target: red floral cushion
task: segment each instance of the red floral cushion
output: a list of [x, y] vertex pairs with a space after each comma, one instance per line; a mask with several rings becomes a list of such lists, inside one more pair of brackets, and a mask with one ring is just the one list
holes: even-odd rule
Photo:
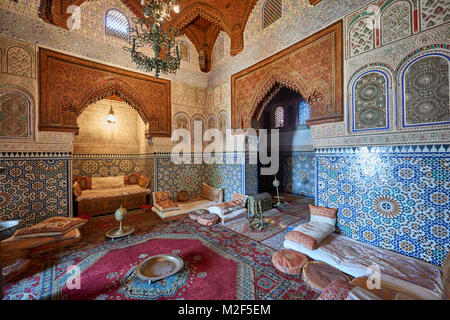
[[153, 199], [153, 204], [156, 204], [165, 201], [169, 200], [170, 196], [170, 193], [168, 192], [154, 192], [152, 193]]
[[80, 185], [78, 181], [74, 181], [76, 182], [73, 185], [73, 192], [76, 197], [80, 196], [82, 194], [82, 190]]
[[346, 281], [340, 280], [334, 280], [327, 286], [326, 287], [322, 293], [318, 298], [317, 300], [346, 300], [346, 299], [351, 291], [355, 286], [351, 284]]
[[238, 193], [234, 193], [232, 196], [232, 201], [240, 201], [245, 205], [248, 198], [248, 196], [243, 194]]
[[166, 201], [159, 202], [154, 204], [154, 205], [158, 210], [162, 212], [166, 212], [176, 210], [180, 207], [176, 204], [176, 203], [170, 200], [164, 200]]
[[349, 279], [345, 274], [338, 269], [324, 262], [318, 261], [309, 261], [303, 268], [303, 277], [306, 282], [315, 290], [319, 292], [323, 292], [323, 291], [329, 284], [335, 280], [339, 280], [344, 281], [348, 283]]
[[78, 182], [81, 189], [82, 190], [88, 190], [92, 189], [92, 179], [91, 177], [83, 176], [77, 176], [73, 178], [74, 182]]
[[124, 176], [124, 184], [127, 185], [134, 185], [139, 184], [139, 182], [141, 174], [136, 172], [134, 172], [132, 173]]
[[177, 194], [176, 199], [177, 202], [185, 202], [190, 200], [190, 196], [188, 192], [189, 191], [184, 190], [180, 190]]
[[218, 202], [222, 202], [223, 198], [223, 194], [222, 189], [220, 189], [214, 188], [204, 183], [202, 183], [201, 186], [200, 197], [205, 199]]
[[207, 213], [203, 213], [205, 214], [201, 214], [197, 219], [197, 222], [202, 225], [209, 226], [213, 225], [219, 222], [220, 218], [215, 214]]
[[147, 188], [149, 184], [150, 181], [151, 180], [143, 175], [142, 174], [139, 178], [139, 183], [137, 184], [143, 188]]

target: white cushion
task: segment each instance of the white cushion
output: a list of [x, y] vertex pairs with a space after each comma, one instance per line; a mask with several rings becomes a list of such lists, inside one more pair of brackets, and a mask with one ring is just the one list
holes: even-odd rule
[[215, 201], [205, 200], [207, 199], [203, 199], [201, 200], [197, 200], [185, 202], [177, 202], [179, 209], [167, 212], [163, 212], [159, 211], [156, 207], [153, 206], [151, 210], [156, 213], [163, 219], [168, 218], [179, 215], [186, 214], [194, 210], [199, 209], [204, 209], [216, 203]]
[[115, 176], [113, 177], [93, 177], [92, 180], [92, 190], [106, 189], [123, 187], [125, 186], [124, 181], [124, 176]]
[[[295, 250], [309, 256], [312, 260], [322, 261], [331, 265], [355, 278], [372, 275], [372, 271], [367, 268], [368, 265], [374, 264], [381, 266], [381, 283], [382, 287], [403, 293], [408, 296], [416, 299], [431, 300], [441, 300], [443, 295], [442, 288], [442, 278], [439, 277], [440, 272], [438, 267], [413, 258], [396, 253], [348, 238], [342, 235], [333, 234], [328, 237], [318, 249], [314, 250], [309, 249], [293, 241], [286, 239], [283, 244], [284, 248]], [[400, 278], [388, 274], [387, 269], [393, 270], [404, 275]], [[417, 284], [404, 280], [408, 278], [417, 280], [423, 279], [424, 284]], [[408, 271], [403, 267], [399, 267], [399, 260], [403, 266], [404, 260], [410, 260], [408, 263]], [[423, 269], [429, 275], [429, 279], [418, 278], [417, 275], [424, 273]], [[339, 243], [338, 250], [332, 243], [336, 241]], [[367, 263], [361, 263], [361, 258], [365, 259]], [[380, 261], [380, 257], [384, 257], [384, 262]], [[415, 272], [409, 269], [417, 269]], [[433, 284], [425, 284], [429, 282]]]
[[220, 219], [221, 217], [221, 222], [224, 223], [234, 220], [235, 220], [242, 217], [247, 216], [248, 213], [246, 208], [241, 208], [243, 209], [236, 210], [224, 215], [219, 215]]
[[328, 223], [324, 223], [316, 221], [310, 221], [310, 222], [302, 224], [293, 229], [295, 230], [293, 231], [298, 231], [303, 233], [314, 238], [317, 242], [318, 244], [329, 235], [335, 231], [335, 226]]
[[215, 214], [220, 215], [224, 215], [231, 212], [244, 208], [244, 204], [242, 201], [238, 200], [239, 201], [235, 201], [223, 202], [219, 204], [209, 207], [208, 206], [208, 211]]

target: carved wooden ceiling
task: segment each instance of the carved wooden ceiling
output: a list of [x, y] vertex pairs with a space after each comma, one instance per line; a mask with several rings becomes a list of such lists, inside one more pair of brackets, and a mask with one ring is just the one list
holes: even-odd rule
[[[189, 38], [195, 46], [199, 54], [203, 51], [205, 58], [205, 62], [201, 67], [202, 72], [209, 72], [211, 68], [211, 55], [214, 44], [220, 31], [226, 32], [231, 40], [230, 55], [236, 55], [244, 49], [243, 34], [249, 16], [258, 0], [179, 0], [180, 13], [174, 15], [170, 24], [179, 30]], [[67, 8], [71, 5], [81, 5], [85, 0], [41, 0], [39, 8], [39, 16], [45, 21], [67, 29], [66, 22], [70, 14], [67, 14]], [[138, 17], [143, 18], [140, 0], [120, 0]], [[308, 0], [313, 6], [322, 0]]]

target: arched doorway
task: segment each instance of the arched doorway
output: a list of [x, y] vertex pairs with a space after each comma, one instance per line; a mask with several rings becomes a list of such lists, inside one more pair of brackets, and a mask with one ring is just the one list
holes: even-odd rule
[[[314, 183], [314, 154], [312, 151], [312, 138], [310, 130], [306, 123], [312, 113], [308, 103], [301, 94], [287, 87], [279, 85], [276, 91], [272, 90], [259, 106], [259, 112], [257, 112], [252, 120], [253, 126], [260, 129], [267, 129], [269, 135], [273, 129], [279, 130], [279, 140], [280, 164], [277, 179], [281, 181], [279, 191], [283, 193], [309, 197], [313, 197]], [[268, 192], [275, 195], [276, 191], [273, 185], [274, 176], [265, 176], [259, 175], [259, 192]], [[268, 143], [272, 140], [269, 136]], [[260, 167], [264, 165], [259, 164]]]

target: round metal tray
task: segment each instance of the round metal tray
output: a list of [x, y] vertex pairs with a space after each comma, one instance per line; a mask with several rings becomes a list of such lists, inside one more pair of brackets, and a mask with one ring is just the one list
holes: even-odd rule
[[9, 221], [1, 221], [0, 224], [0, 241], [1, 241], [8, 238], [12, 236], [16, 230], [20, 225], [22, 221], [20, 220], [11, 220]]
[[167, 254], [160, 254], [148, 258], [140, 263], [136, 268], [135, 274], [139, 278], [150, 283], [169, 277], [177, 273], [182, 269], [184, 264], [183, 260], [179, 257], [175, 255]]

